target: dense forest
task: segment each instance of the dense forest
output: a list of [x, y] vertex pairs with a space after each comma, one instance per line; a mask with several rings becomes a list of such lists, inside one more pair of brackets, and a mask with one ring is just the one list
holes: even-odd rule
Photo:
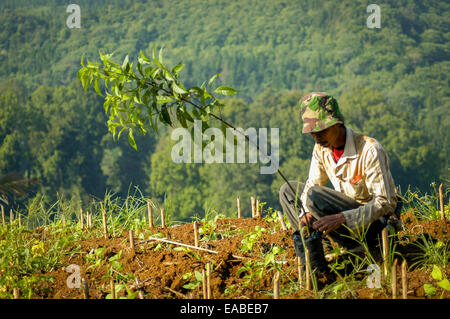
[[[393, 176], [402, 191], [410, 187], [428, 191], [432, 182], [449, 184], [450, 104], [448, 75], [450, 71], [449, 52], [449, 3], [445, 1], [400, 0], [378, 2], [381, 9], [381, 28], [367, 28], [367, 1], [272, 0], [268, 1], [142, 1], [77, 1], [80, 7], [81, 28], [67, 28], [67, 1], [41, 1], [5, 0], [0, 5], [0, 175], [15, 171], [28, 178], [39, 178], [33, 196], [45, 194], [50, 201], [61, 195], [87, 203], [91, 196], [102, 197], [109, 191], [123, 197], [137, 189], [145, 196], [164, 202], [174, 219], [184, 219], [214, 207], [227, 215], [235, 211], [237, 195], [244, 199], [255, 196], [279, 210], [278, 191], [283, 181], [277, 174], [261, 175], [259, 164], [177, 164], [171, 160], [171, 150], [176, 141], [171, 140], [169, 128], [155, 134], [136, 137], [138, 152], [131, 148], [126, 137], [115, 141], [108, 131], [102, 98], [92, 90], [84, 91], [77, 77], [82, 55], [94, 62], [99, 60], [99, 51], [112, 53], [119, 64], [127, 54], [135, 60], [141, 50], [149, 53], [155, 48], [164, 47], [165, 61], [172, 66], [182, 61], [185, 66], [180, 75], [186, 85], [199, 85], [217, 72], [223, 75], [217, 80], [240, 91], [224, 101], [222, 117], [242, 128], [280, 128], [280, 168], [288, 179], [306, 180], [313, 144], [311, 136], [302, 135], [298, 99], [311, 91], [325, 91], [336, 97], [349, 127], [375, 138], [384, 146], [390, 157]], [[250, 201], [244, 200], [242, 206], [248, 216]], [[16, 206], [27, 201], [17, 199]]]

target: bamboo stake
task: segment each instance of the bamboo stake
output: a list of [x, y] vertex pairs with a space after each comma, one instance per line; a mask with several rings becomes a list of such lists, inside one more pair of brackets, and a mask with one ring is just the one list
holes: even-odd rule
[[130, 249], [134, 250], [135, 246], [134, 239], [134, 234], [133, 230], [130, 230], [129, 233], [129, 239], [130, 245]]
[[110, 282], [110, 286], [112, 299], [116, 299], [115, 284], [113, 279], [111, 279]]
[[162, 228], [166, 228], [165, 219], [164, 211], [164, 207], [161, 207], [161, 226]]
[[241, 198], [237, 197], [237, 204], [238, 214], [238, 218], [242, 218], [241, 211], [240, 199]]
[[211, 299], [212, 295], [211, 286], [211, 265], [212, 264], [208, 263], [206, 265], [206, 274], [207, 292], [207, 299]]
[[148, 224], [150, 229], [153, 228], [153, 222], [152, 209], [150, 201], [147, 201], [147, 206], [148, 220]]
[[2, 221], [3, 226], [4, 226], [6, 225], [5, 220], [4, 206], [2, 205], [0, 205], [1, 207]]
[[273, 279], [273, 285], [274, 283], [273, 292], [274, 290], [273, 295], [274, 295], [273, 298], [275, 299], [279, 299], [279, 277], [280, 275], [279, 271], [277, 271], [274, 276]]
[[142, 288], [141, 283], [137, 277], [135, 280], [137, 286], [139, 298], [142, 299], [144, 299], [144, 296]]
[[311, 289], [311, 285], [310, 260], [309, 250], [305, 247], [305, 251], [306, 271], [306, 290], [310, 291]]
[[252, 195], [251, 198], [251, 202], [252, 214], [252, 218], [254, 218], [256, 214], [256, 206], [255, 208], [256, 204], [255, 199]]
[[198, 226], [198, 222], [196, 221], [195, 220], [193, 224], [194, 238], [194, 244], [197, 248], [199, 245], [199, 239]]
[[300, 289], [303, 288], [303, 281], [302, 266], [301, 259], [298, 255], [297, 260], [298, 276], [299, 287]]
[[382, 231], [382, 243], [383, 255], [384, 273], [385, 277], [389, 276], [388, 275], [388, 259], [389, 251], [388, 232], [387, 227], [385, 227]]
[[282, 213], [279, 211], [277, 211], [278, 218], [281, 225], [282, 230], [287, 230], [286, 224], [285, 224]]
[[404, 259], [401, 266], [402, 282], [402, 295], [403, 299], [408, 299], [407, 296], [407, 291], [408, 287], [407, 282], [407, 263], [406, 259]]
[[16, 299], [20, 299], [20, 292], [19, 288], [15, 287], [17, 288], [13, 288], [13, 298]]
[[21, 215], [19, 211], [18, 213], [18, 219], [19, 227], [22, 227]]
[[88, 212], [88, 228], [92, 228], [92, 213]]
[[87, 280], [84, 278], [82, 278], [83, 289], [83, 293], [84, 299], [89, 299], [90, 295], [89, 297], [89, 288]]
[[103, 229], [104, 233], [104, 238], [107, 239], [108, 239], [109, 235], [108, 237], [108, 230], [107, 225], [106, 214], [105, 210], [102, 210]]
[[10, 223], [12, 224], [14, 221], [14, 214], [12, 209], [10, 209]]
[[261, 216], [260, 205], [260, 201], [258, 198], [256, 201], [256, 217], [260, 217]]
[[397, 259], [395, 259], [392, 266], [392, 299], [397, 299], [397, 263]]
[[443, 189], [443, 184], [441, 183], [439, 187], [439, 194], [440, 206], [440, 210], [441, 220], [445, 220], [445, 212], [443, 196], [443, 192], [442, 187]]
[[83, 211], [80, 207], [80, 223], [81, 229], [84, 229], [84, 216]]
[[202, 281], [203, 295], [203, 299], [207, 299], [207, 295], [206, 280], [206, 274], [204, 268], [202, 271]]

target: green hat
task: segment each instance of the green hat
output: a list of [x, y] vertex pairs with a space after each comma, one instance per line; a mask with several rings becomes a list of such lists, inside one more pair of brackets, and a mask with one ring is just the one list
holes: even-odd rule
[[311, 133], [319, 132], [339, 123], [344, 124], [344, 118], [341, 113], [336, 99], [330, 95], [320, 92], [313, 92], [300, 99], [301, 115], [303, 122], [303, 133]]

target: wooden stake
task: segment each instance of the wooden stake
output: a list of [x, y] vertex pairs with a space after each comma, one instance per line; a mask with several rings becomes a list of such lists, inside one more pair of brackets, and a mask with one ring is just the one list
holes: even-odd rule
[[18, 219], [19, 227], [22, 227], [21, 215], [19, 211], [18, 213]]
[[15, 287], [17, 288], [13, 288], [13, 298], [16, 299], [20, 299], [20, 292], [19, 288]]
[[278, 218], [281, 225], [282, 230], [287, 230], [287, 228], [284, 220], [283, 217], [282, 213], [279, 211], [277, 211]]
[[197, 248], [199, 245], [199, 239], [198, 226], [198, 222], [196, 221], [195, 220], [193, 224], [194, 238], [194, 244]]
[[252, 195], [251, 200], [252, 214], [252, 218], [254, 218], [256, 214], [256, 202], [254, 197]]
[[299, 287], [300, 289], [303, 288], [303, 281], [302, 266], [301, 259], [298, 255], [297, 260], [298, 276]]
[[164, 228], [166, 227], [165, 222], [164, 207], [161, 207], [161, 227]]
[[311, 280], [310, 258], [309, 251], [305, 246], [305, 251], [306, 273], [306, 290], [311, 290]]
[[206, 265], [206, 273], [207, 291], [207, 299], [211, 299], [212, 295], [211, 286], [211, 265], [212, 264], [208, 263]]
[[92, 228], [92, 213], [88, 212], [88, 228]]
[[89, 288], [87, 280], [84, 278], [82, 278], [83, 289], [83, 293], [84, 299], [89, 299], [90, 295], [89, 297]]
[[12, 209], [10, 209], [10, 223], [12, 224], [14, 221], [14, 214]]
[[440, 206], [440, 210], [441, 220], [445, 220], [445, 210], [444, 205], [443, 192], [442, 187], [443, 189], [443, 184], [441, 183], [439, 187], [439, 192]]
[[260, 205], [260, 201], [258, 198], [256, 201], [256, 217], [260, 217], [261, 216]]
[[274, 284], [273, 291], [273, 298], [275, 299], [279, 299], [279, 278], [280, 274], [279, 271], [277, 271], [274, 276], [273, 279], [273, 286]]
[[202, 281], [203, 295], [203, 299], [207, 299], [207, 292], [206, 277], [206, 273], [204, 269], [202, 271]]
[[392, 280], [391, 278], [392, 284], [392, 299], [397, 299], [397, 263], [397, 259], [395, 259], [392, 266]]
[[238, 218], [242, 218], [241, 211], [240, 199], [241, 198], [237, 197], [237, 204], [238, 214]]
[[108, 235], [107, 221], [106, 216], [106, 211], [104, 210], [102, 210], [102, 218], [103, 224], [104, 238], [107, 239], [108, 239], [109, 236]]
[[113, 279], [111, 279], [110, 282], [110, 286], [112, 299], [116, 299], [115, 284]]
[[130, 249], [134, 250], [135, 246], [134, 241], [134, 234], [133, 230], [130, 230], [129, 233], [129, 237]]
[[407, 282], [407, 263], [406, 259], [404, 259], [401, 266], [402, 284], [402, 295], [403, 299], [407, 299], [407, 291], [408, 287]]
[[4, 206], [2, 205], [0, 205], [1, 207], [2, 221], [2, 225], [4, 226], [6, 225], [5, 220]]
[[84, 229], [84, 216], [83, 211], [80, 207], [80, 221], [81, 229]]
[[388, 259], [389, 251], [388, 232], [387, 227], [385, 227], [382, 231], [382, 246], [383, 254], [384, 274], [386, 278], [388, 275]]
[[142, 288], [141, 283], [137, 277], [135, 280], [137, 287], [138, 291], [138, 295], [140, 299], [144, 299], [143, 289]]
[[147, 206], [148, 220], [148, 224], [150, 229], [153, 228], [153, 222], [152, 209], [150, 201], [147, 201]]

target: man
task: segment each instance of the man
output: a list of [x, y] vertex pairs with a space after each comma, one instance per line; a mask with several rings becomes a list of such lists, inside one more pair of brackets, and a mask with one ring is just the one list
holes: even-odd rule
[[[310, 134], [316, 143], [314, 147], [308, 179], [305, 184], [294, 181], [289, 182], [295, 193], [287, 183], [280, 188], [280, 201], [284, 212], [287, 216], [294, 231], [298, 233], [299, 226], [309, 225], [322, 233], [322, 237], [328, 235], [341, 246], [350, 249], [360, 246], [357, 238], [363, 234], [369, 245], [373, 247], [377, 242], [377, 238], [384, 226], [387, 217], [394, 212], [397, 206], [396, 189], [389, 168], [389, 159], [383, 147], [374, 139], [355, 132], [344, 125], [344, 119], [339, 109], [337, 101], [331, 96], [321, 92], [313, 92], [301, 98], [301, 114], [303, 122], [303, 134]], [[305, 214], [302, 214], [297, 198], [300, 198]], [[329, 180], [333, 186], [334, 190], [325, 186]]]

